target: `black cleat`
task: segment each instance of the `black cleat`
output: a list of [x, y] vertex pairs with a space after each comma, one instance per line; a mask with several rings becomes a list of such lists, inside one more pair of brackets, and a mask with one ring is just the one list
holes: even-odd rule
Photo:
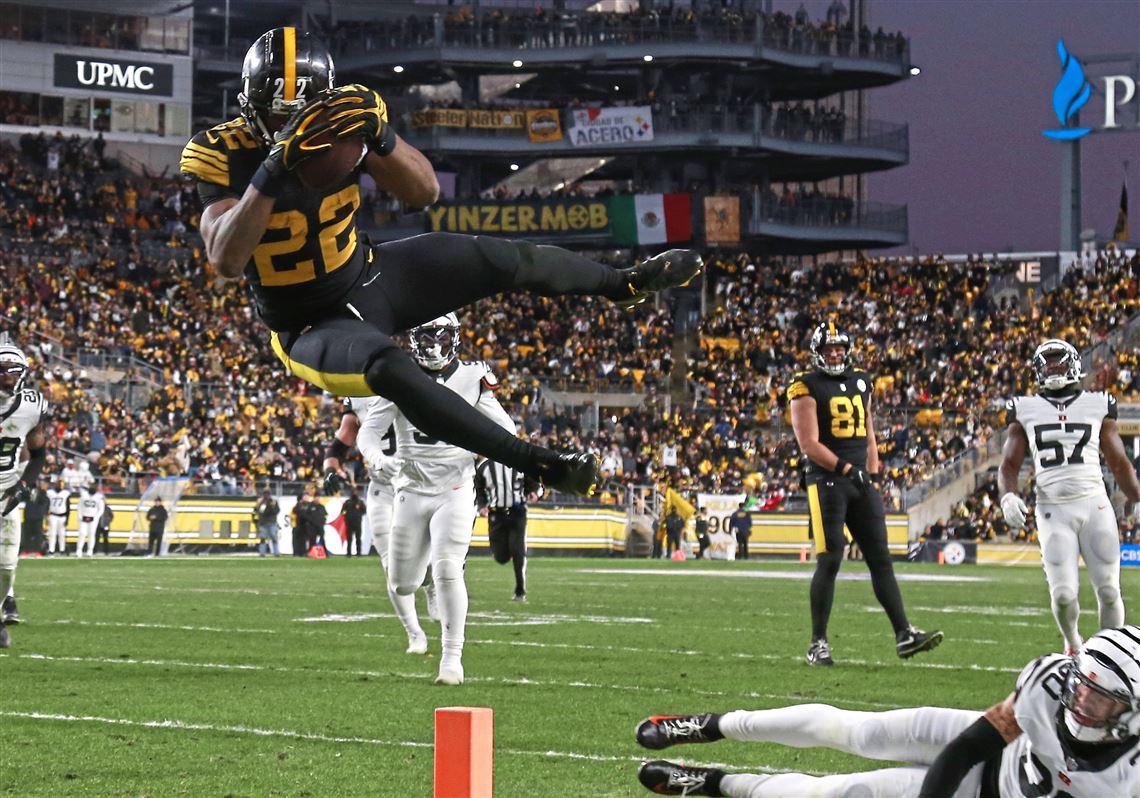
[[816, 666], [833, 666], [834, 662], [831, 656], [829, 644], [826, 639], [821, 638], [812, 641], [806, 655], [806, 660], [809, 665]]
[[714, 768], [688, 767], [661, 760], [642, 763], [638, 775], [640, 783], [653, 793], [667, 795], [698, 796], [722, 796], [719, 786], [726, 772]]
[[646, 301], [651, 294], [668, 288], [686, 285], [702, 272], [703, 266], [701, 256], [693, 250], [671, 249], [647, 259], [625, 271], [627, 278], [630, 297], [614, 301], [620, 307], [627, 310]]
[[655, 750], [660, 750], [677, 744], [688, 743], [705, 743], [723, 739], [718, 726], [719, 715], [712, 713], [705, 713], [697, 715], [666, 715], [649, 717], [638, 726], [635, 733], [637, 741], [643, 747]]
[[0, 613], [0, 622], [10, 625], [18, 625], [21, 621], [16, 602], [13, 596], [8, 596], [4, 599]]
[[538, 465], [538, 477], [546, 487], [567, 493], [586, 496], [592, 496], [600, 479], [597, 456], [589, 453], [550, 453], [553, 459]]
[[944, 637], [944, 633], [938, 630], [928, 633], [911, 626], [909, 626], [904, 630], [896, 635], [896, 652], [900, 658], [907, 659], [918, 653], [934, 649], [941, 643]]
[[0, 623], [0, 649], [5, 649], [9, 648], [11, 644], [9, 632], [8, 632], [5, 624]]

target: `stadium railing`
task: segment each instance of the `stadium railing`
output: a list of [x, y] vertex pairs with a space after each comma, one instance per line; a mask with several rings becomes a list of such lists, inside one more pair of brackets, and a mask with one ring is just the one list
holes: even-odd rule
[[907, 206], [902, 205], [872, 202], [862, 202], [844, 197], [821, 196], [816, 198], [805, 198], [790, 204], [771, 199], [761, 199], [752, 205], [748, 223], [749, 234], [762, 235], [764, 224], [782, 224], [801, 227], [856, 228], [879, 230], [899, 234], [905, 234], [908, 226]]

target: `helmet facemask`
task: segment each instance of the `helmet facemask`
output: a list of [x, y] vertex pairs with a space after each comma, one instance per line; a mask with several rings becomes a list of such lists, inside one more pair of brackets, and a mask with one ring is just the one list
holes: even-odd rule
[[1083, 376], [1080, 357], [1076, 349], [1066, 342], [1058, 339], [1052, 339], [1041, 344], [1033, 354], [1032, 365], [1039, 388], [1045, 391], [1054, 392], [1062, 391], [1078, 384]]
[[[814, 332], [810, 344], [811, 359], [815, 368], [831, 376], [839, 376], [850, 368], [851, 341], [849, 336], [831, 323], [826, 322], [820, 324]], [[844, 349], [842, 359], [837, 362], [826, 348], [840, 346]]]
[[458, 355], [460, 342], [459, 321], [453, 312], [429, 322], [413, 328], [410, 333], [412, 356], [423, 368], [433, 371], [439, 371], [447, 367]]
[[1136, 694], [1140, 677], [1140, 662], [1136, 659], [1140, 651], [1140, 627], [1127, 626], [1120, 629], [1104, 630], [1088, 640], [1068, 666], [1061, 693], [1062, 719], [1066, 730], [1072, 739], [1088, 743], [1109, 743], [1140, 734], [1140, 708]]
[[22, 351], [11, 345], [0, 347], [0, 404], [5, 404], [18, 394], [23, 386], [28, 370], [28, 363]]

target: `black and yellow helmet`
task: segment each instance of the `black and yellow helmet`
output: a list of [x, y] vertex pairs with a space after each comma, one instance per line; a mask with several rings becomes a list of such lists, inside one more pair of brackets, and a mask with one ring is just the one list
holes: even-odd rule
[[[241, 89], [237, 97], [242, 114], [255, 137], [270, 146], [273, 141], [273, 133], [282, 122], [320, 93], [335, 86], [335, 70], [332, 58], [327, 48], [310, 33], [291, 27], [273, 28], [261, 35], [247, 51], [242, 68]], [[270, 117], [279, 117], [275, 125]]]
[[[825, 321], [816, 326], [811, 338], [809, 348], [813, 365], [819, 370], [831, 376], [837, 376], [845, 372], [850, 367], [851, 345], [851, 340], [849, 335], [838, 327], [833, 321]], [[844, 355], [841, 363], [837, 364], [829, 363], [824, 356], [823, 348], [830, 345], [840, 345], [844, 347]]]

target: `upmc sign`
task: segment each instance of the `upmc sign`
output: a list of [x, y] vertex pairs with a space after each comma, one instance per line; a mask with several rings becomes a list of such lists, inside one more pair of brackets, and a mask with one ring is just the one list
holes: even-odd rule
[[173, 68], [172, 64], [127, 61], [60, 54], [54, 55], [54, 75], [53, 86], [61, 88], [83, 89], [133, 94], [171, 96], [173, 91]]

